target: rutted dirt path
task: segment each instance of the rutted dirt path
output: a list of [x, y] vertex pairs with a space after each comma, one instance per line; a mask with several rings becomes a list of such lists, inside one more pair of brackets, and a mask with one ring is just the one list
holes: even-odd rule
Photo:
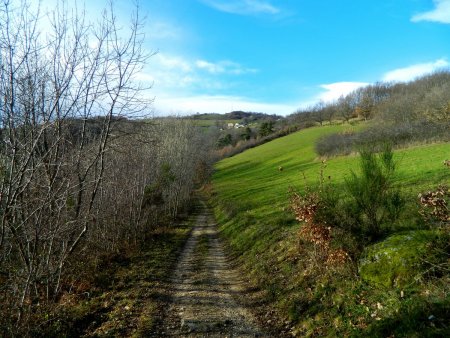
[[231, 268], [218, 237], [217, 228], [213, 215], [202, 201], [196, 223], [181, 255], [170, 285], [171, 302], [166, 309], [164, 317], [156, 333], [159, 336], [206, 337], [267, 337], [250, 312], [240, 304], [240, 298], [245, 296], [245, 287], [236, 270]]

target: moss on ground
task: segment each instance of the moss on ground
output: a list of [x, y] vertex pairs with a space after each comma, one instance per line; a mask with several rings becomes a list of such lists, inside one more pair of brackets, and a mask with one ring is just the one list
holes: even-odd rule
[[430, 251], [430, 247], [437, 238], [437, 234], [435, 231], [417, 230], [393, 235], [381, 242], [372, 245], [366, 248], [359, 262], [359, 274], [363, 280], [372, 284], [389, 288], [395, 287], [400, 288], [410, 287], [419, 282], [426, 268], [424, 261]]

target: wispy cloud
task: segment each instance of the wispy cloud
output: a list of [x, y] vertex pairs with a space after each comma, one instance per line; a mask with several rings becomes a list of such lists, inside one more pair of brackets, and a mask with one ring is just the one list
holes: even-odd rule
[[[176, 114], [198, 112], [229, 112], [232, 106], [236, 109], [250, 109], [256, 111], [275, 111], [275, 105], [262, 104], [243, 98], [217, 94], [212, 93], [226, 93], [233, 89], [234, 84], [232, 78], [251, 73], [257, 72], [257, 70], [245, 67], [238, 63], [226, 60], [215, 62], [199, 59], [191, 59], [180, 56], [160, 53], [152, 57], [146, 69], [138, 74], [136, 79], [148, 85], [152, 85], [149, 95], [155, 97], [154, 106], [156, 111]], [[288, 112], [289, 108], [279, 109]]]
[[184, 34], [182, 29], [168, 22], [162, 21], [152, 21], [148, 23], [148, 27], [146, 30], [146, 38], [153, 40], [178, 40], [182, 38]]
[[193, 68], [190, 62], [187, 60], [181, 57], [175, 56], [171, 56], [166, 54], [160, 53], [159, 53], [154, 56], [155, 60], [151, 60], [155, 62], [156, 66], [157, 67], [169, 70], [172, 70], [184, 72], [191, 72]]
[[369, 83], [361, 82], [335, 82], [337, 83], [324, 84], [320, 85], [320, 88], [325, 91], [319, 94], [316, 101], [320, 101], [331, 102], [337, 100], [339, 97], [344, 96], [361, 87], [369, 85]]
[[429, 21], [443, 23], [450, 24], [450, 0], [434, 0], [435, 7], [433, 10], [421, 13], [414, 15], [411, 19], [412, 22]]
[[154, 96], [158, 97], [168, 92], [173, 93], [178, 93], [178, 95], [200, 92], [208, 92], [216, 90], [223, 90], [229, 87], [229, 82], [223, 81], [220, 77], [213, 74], [201, 72], [196, 65], [196, 62], [178, 56], [174, 56], [161, 53], [151, 58], [149, 63], [146, 68], [137, 75], [136, 79], [147, 85], [152, 85], [152, 92]]
[[224, 81], [223, 76], [227, 75], [236, 76], [258, 72], [258, 70], [253, 68], [248, 68], [238, 63], [232, 61], [226, 60], [215, 62], [199, 59], [198, 60], [185, 58], [180, 56], [169, 55], [164, 53], [159, 53], [151, 58], [146, 70], [137, 75], [137, 79], [144, 82], [151, 83], [158, 87], [171, 88], [192, 88], [209, 90], [214, 89], [222, 89], [227, 87], [229, 81]]
[[270, 14], [271, 15], [279, 14], [282, 11], [277, 7], [276, 7], [267, 1], [257, 0], [199, 0], [209, 6], [217, 10], [228, 13], [242, 15]]
[[256, 69], [243, 67], [243, 66], [237, 63], [230, 61], [220, 61], [215, 63], [202, 60], [197, 60], [195, 63], [196, 67], [209, 73], [214, 74], [230, 74], [239, 75], [249, 73], [256, 73], [257, 71]]
[[406, 67], [393, 70], [388, 72], [383, 76], [382, 80], [386, 82], [406, 82], [411, 81], [419, 77], [450, 66], [450, 63], [444, 59], [440, 59], [435, 61], [426, 63], [417, 64]]

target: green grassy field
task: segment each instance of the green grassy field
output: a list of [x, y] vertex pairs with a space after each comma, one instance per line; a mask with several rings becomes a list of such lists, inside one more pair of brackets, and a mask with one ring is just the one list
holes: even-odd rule
[[[256, 203], [259, 207], [263, 204], [270, 205], [286, 201], [286, 193], [289, 186], [302, 186], [304, 182], [303, 173], [309, 182], [317, 181], [323, 159], [318, 158], [314, 150], [314, 141], [323, 135], [348, 130], [353, 130], [359, 127], [343, 126], [339, 125], [308, 129], [276, 140], [219, 162], [216, 167], [217, 171], [214, 176], [214, 186], [223, 199], [240, 199], [239, 203]], [[450, 157], [450, 144], [433, 144], [398, 150], [395, 154], [399, 167], [397, 181], [405, 188], [423, 189], [444, 179], [448, 174], [442, 164], [444, 160]], [[357, 169], [357, 156], [342, 156], [327, 160], [325, 174], [332, 177], [334, 183], [341, 184], [352, 169]], [[283, 171], [278, 170], [281, 165]]]
[[203, 119], [193, 119], [191, 120], [193, 124], [199, 127], [206, 128], [213, 126], [218, 126], [220, 127], [225, 126], [229, 123], [233, 123], [233, 124], [242, 122], [242, 120], [233, 120], [229, 119], [225, 120], [221, 120]]
[[[229, 211], [240, 216], [231, 219], [250, 217], [254, 220], [253, 224], [271, 224], [277, 220], [293, 221], [293, 217], [289, 217], [285, 211], [289, 198], [288, 193], [290, 186], [301, 190], [307, 181], [311, 185], [318, 182], [321, 169], [323, 165], [322, 159], [318, 158], [314, 151], [314, 141], [323, 135], [361, 127], [341, 126], [314, 127], [273, 141], [218, 163], [213, 179], [215, 191], [218, 195], [222, 212]], [[449, 173], [443, 165], [443, 161], [450, 157], [450, 144], [433, 144], [399, 150], [395, 154], [398, 167], [396, 182], [408, 194], [415, 197], [418, 193], [443, 181], [449, 177]], [[326, 165], [324, 171], [326, 177], [331, 177], [332, 182], [338, 186], [343, 184], [350, 171], [358, 169], [358, 160], [357, 155], [338, 157], [326, 160]], [[280, 165], [284, 170], [279, 170]]]
[[[324, 176], [338, 189], [343, 189], [345, 178], [353, 170], [358, 171], [358, 156], [354, 155], [338, 157], [326, 160], [324, 164], [314, 151], [315, 141], [320, 137], [327, 134], [363, 128], [363, 126], [334, 125], [307, 129], [273, 141], [219, 162], [213, 177], [213, 202], [222, 233], [230, 245], [230, 250], [234, 252], [255, 282], [268, 292], [268, 296], [279, 310], [296, 323], [298, 329], [301, 334], [345, 334], [354, 330], [353, 321], [358, 311], [364, 311], [363, 319], [370, 315], [357, 304], [347, 309], [352, 320], [343, 320], [340, 313], [332, 316], [324, 312], [335, 313], [323, 307], [324, 301], [304, 305], [304, 290], [300, 290], [302, 283], [295, 256], [297, 249], [297, 234], [299, 226], [289, 209], [289, 188], [294, 187], [302, 191], [306, 184], [313, 185], [318, 182], [321, 168], [324, 168]], [[450, 158], [450, 144], [429, 144], [394, 151], [398, 169], [395, 178], [395, 185], [401, 188], [408, 200], [409, 208], [413, 208], [418, 193], [433, 187], [442, 182], [450, 183], [450, 171], [443, 166], [443, 161]], [[353, 286], [345, 285], [339, 292], [348, 296], [352, 292], [360, 292], [365, 286], [357, 282], [349, 282]], [[371, 290], [372, 299], [382, 299], [381, 292]], [[340, 324], [327, 326], [326, 321], [335, 320]], [[337, 294], [335, 290], [328, 293], [331, 300]], [[298, 313], [304, 313], [306, 318], [300, 319]], [[411, 215], [411, 221], [418, 215]], [[312, 299], [318, 295], [316, 290]], [[320, 327], [326, 325], [321, 332]], [[335, 303], [330, 301], [330, 306]]]
[[[307, 182], [312, 183], [317, 182], [322, 165], [322, 159], [318, 158], [314, 150], [314, 141], [323, 135], [358, 128], [349, 126], [330, 126], [308, 129], [273, 141], [228, 159], [222, 161], [216, 166], [217, 170], [213, 178], [215, 190], [220, 194], [220, 198], [225, 201], [234, 201], [240, 209], [266, 208], [274, 213], [274, 206], [283, 206], [287, 201], [287, 193], [290, 186], [301, 187]], [[442, 164], [444, 160], [450, 157], [450, 144], [435, 144], [425, 145], [397, 151], [396, 158], [398, 165], [397, 182], [404, 189], [410, 189], [420, 191], [441, 181], [448, 177], [448, 173]], [[334, 184], [342, 184], [351, 170], [357, 170], [357, 156], [343, 156], [326, 160], [325, 175], [330, 176]], [[284, 170], [279, 170], [280, 165]]]

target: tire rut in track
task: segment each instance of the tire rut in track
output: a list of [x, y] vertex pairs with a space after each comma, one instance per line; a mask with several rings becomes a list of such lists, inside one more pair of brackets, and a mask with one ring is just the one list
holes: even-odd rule
[[268, 336], [258, 325], [253, 315], [244, 307], [240, 303], [239, 299], [245, 296], [245, 287], [237, 271], [231, 268], [218, 237], [217, 225], [211, 212], [202, 201], [195, 225], [177, 264], [170, 286], [171, 302], [167, 307], [166, 312], [157, 333], [158, 336], [198, 337], [264, 337]]

